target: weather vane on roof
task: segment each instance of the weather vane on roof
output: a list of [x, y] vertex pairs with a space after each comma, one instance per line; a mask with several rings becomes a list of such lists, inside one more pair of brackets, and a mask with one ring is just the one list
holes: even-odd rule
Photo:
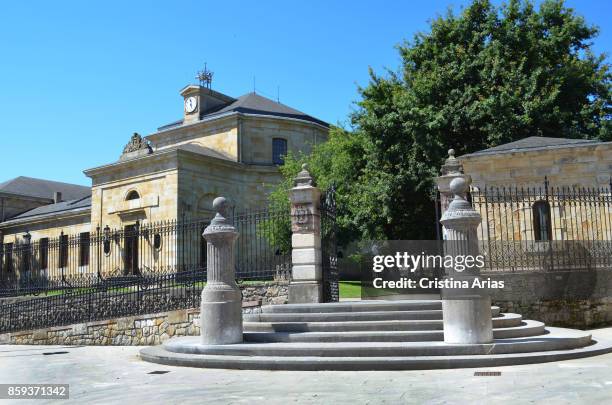
[[209, 89], [211, 88], [211, 86], [212, 80], [214, 72], [208, 70], [207, 68], [207, 64], [205, 62], [204, 70], [199, 71], [196, 77], [199, 81], [201, 86], [203, 86]]

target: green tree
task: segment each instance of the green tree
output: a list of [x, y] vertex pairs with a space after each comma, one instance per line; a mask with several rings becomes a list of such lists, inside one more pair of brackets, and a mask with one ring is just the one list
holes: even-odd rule
[[[328, 141], [315, 146], [310, 155], [294, 155], [290, 153], [285, 158], [285, 164], [280, 169], [284, 179], [272, 192], [270, 196], [270, 205], [273, 210], [289, 211], [290, 207], [288, 193], [289, 189], [293, 187], [293, 181], [304, 163], [309, 164], [309, 171], [316, 180], [318, 186], [323, 192], [333, 185], [336, 189], [338, 236], [338, 241], [342, 244], [354, 239], [356, 235], [364, 234], [363, 226], [368, 226], [370, 222], [360, 217], [361, 213], [368, 211], [359, 209], [358, 191], [361, 187], [361, 176], [367, 156], [365, 149], [366, 139], [358, 132], [349, 132], [341, 128], [332, 126], [330, 132]], [[275, 234], [283, 236], [283, 231], [279, 229]], [[279, 227], [284, 226], [279, 223]]]
[[[316, 148], [308, 159], [313, 173], [324, 186], [332, 182], [338, 185], [338, 199], [342, 212], [339, 222], [344, 232], [354, 238], [425, 239], [434, 237], [434, 207], [429, 197], [433, 182], [450, 146], [463, 154], [530, 136], [612, 139], [612, 76], [604, 55], [595, 55], [591, 44], [599, 31], [559, 0], [544, 1], [537, 10], [530, 1], [512, 0], [498, 7], [485, 0], [475, 0], [458, 15], [451, 11], [431, 21], [429, 32], [415, 34], [414, 39], [398, 46], [402, 62], [400, 69], [379, 75], [370, 70], [370, 83], [360, 90], [361, 99], [351, 119], [353, 132], [334, 129], [329, 143]], [[303, 157], [292, 157], [283, 170], [288, 178], [296, 174]]]

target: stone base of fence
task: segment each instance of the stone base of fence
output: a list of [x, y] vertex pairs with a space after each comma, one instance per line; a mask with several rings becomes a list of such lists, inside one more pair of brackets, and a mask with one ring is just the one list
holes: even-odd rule
[[612, 269], [597, 269], [599, 270], [584, 271], [522, 272], [499, 274], [490, 273], [482, 276], [505, 282], [504, 289], [493, 290], [491, 298], [493, 305], [499, 306], [502, 312], [521, 313], [524, 319], [531, 319], [543, 322], [550, 326], [554, 326], [585, 329], [612, 325]]
[[[129, 316], [114, 319], [88, 322], [63, 326], [59, 326], [0, 334], [0, 344], [45, 345], [119, 345], [130, 346], [159, 344], [175, 336], [196, 336], [200, 334], [200, 308], [192, 308], [151, 314]], [[288, 293], [288, 282], [267, 282], [261, 284], [241, 286], [243, 301], [242, 305], [243, 313], [256, 313], [260, 311], [262, 305], [287, 303]]]

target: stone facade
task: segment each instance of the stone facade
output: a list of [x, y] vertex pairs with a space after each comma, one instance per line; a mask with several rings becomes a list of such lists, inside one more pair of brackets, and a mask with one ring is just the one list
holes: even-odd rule
[[[17, 344], [40, 345], [62, 344], [67, 345], [149, 345], [160, 344], [172, 337], [181, 336], [196, 336], [200, 334], [200, 317], [198, 308], [189, 309], [134, 316], [62, 326], [0, 334], [0, 344]], [[260, 311], [261, 305], [276, 304], [286, 304], [288, 297], [288, 284], [283, 282], [269, 282], [253, 285], [245, 285], [241, 286], [243, 298], [242, 313], [256, 313]]]

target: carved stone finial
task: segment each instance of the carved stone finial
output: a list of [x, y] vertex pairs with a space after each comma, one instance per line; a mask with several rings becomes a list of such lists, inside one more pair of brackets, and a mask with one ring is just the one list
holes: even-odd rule
[[455, 150], [451, 148], [448, 152], [449, 157], [445, 161], [444, 165], [442, 166], [441, 171], [442, 175], [453, 174], [459, 174], [463, 173], [463, 167], [461, 163], [455, 156]]
[[464, 199], [464, 196], [468, 189], [468, 185], [466, 181], [463, 177], [459, 177], [452, 180], [449, 185], [450, 190], [455, 196], [455, 198], [459, 198]]
[[221, 196], [214, 199], [212, 206], [214, 211], [216, 211], [216, 215], [211, 222], [210, 226], [205, 229], [204, 234], [208, 234], [216, 232], [232, 232], [236, 230], [227, 219], [228, 213], [230, 206], [230, 202], [224, 197]]
[[308, 165], [309, 164], [306, 163], [302, 164], [302, 169], [298, 174], [294, 180], [294, 184], [296, 187], [299, 186], [315, 186], [315, 184], [314, 180], [310, 174], [308, 170]]
[[[123, 159], [135, 157], [152, 153], [152, 149], [148, 141], [139, 134], [135, 132], [132, 136], [129, 141], [124, 148], [122, 155], [120, 159]], [[125, 156], [129, 154], [132, 155]]]
[[227, 215], [228, 202], [226, 198], [221, 196], [216, 198], [213, 201], [213, 210], [217, 212], [219, 214], [224, 217]]
[[454, 199], [450, 203], [447, 210], [443, 216], [449, 216], [456, 215], [456, 212], [475, 211], [469, 202], [466, 197], [469, 190], [469, 186], [470, 180], [462, 177], [457, 177], [452, 180], [449, 185], [449, 189], [454, 196]]

